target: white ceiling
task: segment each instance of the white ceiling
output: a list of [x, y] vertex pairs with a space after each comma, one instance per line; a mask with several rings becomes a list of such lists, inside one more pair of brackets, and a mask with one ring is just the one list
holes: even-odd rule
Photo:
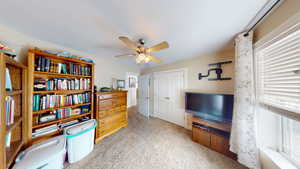
[[151, 46], [164, 40], [169, 42], [170, 48], [166, 50], [151, 54], [158, 57], [166, 63], [174, 62], [179, 60], [203, 55], [220, 49], [226, 47], [236, 34], [244, 30], [247, 25], [250, 21], [268, 0], [171, 0], [105, 0], [50, 0], [46, 1], [32, 0], [6, 0], [1, 2], [0, 9], [0, 23], [8, 26], [18, 31], [29, 35], [41, 40], [47, 41], [71, 48], [86, 52], [92, 53], [100, 57], [105, 54], [113, 56], [118, 54], [129, 53], [131, 52], [118, 40], [118, 36], [125, 35], [135, 40], [143, 37], [146, 41], [146, 46]]

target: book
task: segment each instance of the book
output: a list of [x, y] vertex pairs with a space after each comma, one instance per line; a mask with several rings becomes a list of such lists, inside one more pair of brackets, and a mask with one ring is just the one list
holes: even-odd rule
[[6, 148], [9, 148], [11, 144], [11, 132], [7, 133], [7, 135], [5, 137], [5, 144]]
[[48, 131], [52, 129], [58, 129], [58, 125], [56, 124], [54, 124], [52, 125], [38, 129], [37, 129], [33, 132], [38, 133], [40, 133], [46, 131]]
[[6, 68], [6, 82], [5, 80], [6, 84], [5, 82], [6, 87], [5, 87], [7, 91], [12, 91], [12, 85], [11, 80], [10, 73], [8, 68]]
[[80, 120], [75, 120], [61, 124], [61, 126], [62, 128], [74, 125], [80, 122], [78, 121]]
[[59, 128], [55, 129], [55, 128], [41, 132], [36, 132], [38, 133], [34, 132], [32, 134], [32, 138], [34, 138], [45, 135], [51, 133], [55, 132], [59, 130]]
[[6, 125], [10, 125], [14, 123], [14, 117], [15, 103], [14, 99], [10, 96], [6, 96], [5, 99], [5, 113], [6, 121]]

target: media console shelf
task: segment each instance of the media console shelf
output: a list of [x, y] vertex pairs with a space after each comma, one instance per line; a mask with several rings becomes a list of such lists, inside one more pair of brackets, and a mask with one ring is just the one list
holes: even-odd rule
[[237, 158], [236, 154], [232, 153], [229, 149], [229, 140], [231, 128], [231, 123], [217, 123], [204, 120], [199, 118], [200, 117], [193, 116], [192, 121], [193, 125], [192, 126], [192, 140], [213, 150], [223, 154], [231, 158], [235, 159]]

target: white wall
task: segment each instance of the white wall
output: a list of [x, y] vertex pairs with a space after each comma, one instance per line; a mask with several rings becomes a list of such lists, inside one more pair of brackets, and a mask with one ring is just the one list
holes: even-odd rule
[[[150, 74], [152, 78], [152, 73], [155, 72], [171, 70], [177, 69], [181, 69], [183, 68], [187, 70], [187, 85], [186, 87], [187, 91], [203, 92], [220, 93], [225, 93], [234, 94], [234, 53], [232, 49], [228, 51], [218, 52], [206, 56], [202, 56], [191, 59], [186, 60], [177, 62], [170, 64], [145, 69], [141, 71], [141, 74]], [[222, 76], [227, 77], [231, 77], [231, 80], [217, 81], [210, 81], [206, 78], [199, 80], [198, 77], [198, 73], [207, 74], [209, 68], [208, 64], [219, 62], [223, 61], [233, 61], [233, 63], [224, 65], [222, 66], [223, 72]], [[153, 115], [154, 107], [153, 92], [154, 94], [153, 80], [151, 80], [150, 89], [150, 114]], [[186, 128], [190, 130], [192, 125], [191, 118], [190, 114], [186, 114]], [[216, 75], [213, 72], [210, 78], [212, 78]]]
[[132, 72], [139, 73], [139, 67], [134, 64], [126, 64], [123, 62], [116, 59], [111, 56], [106, 56], [105, 53], [101, 54], [93, 54], [72, 49], [44, 41], [39, 40], [16, 31], [7, 27], [3, 25], [0, 25], [0, 42], [6, 45], [11, 48], [16, 49], [18, 55], [16, 59], [22, 62], [22, 63], [27, 64], [27, 52], [29, 48], [36, 47], [47, 49], [58, 50], [63, 50], [71, 53], [72, 54], [92, 59], [95, 61], [95, 85], [101, 87], [105, 86], [110, 88], [112, 84], [112, 78], [120, 79], [125, 80], [126, 76], [126, 72]]

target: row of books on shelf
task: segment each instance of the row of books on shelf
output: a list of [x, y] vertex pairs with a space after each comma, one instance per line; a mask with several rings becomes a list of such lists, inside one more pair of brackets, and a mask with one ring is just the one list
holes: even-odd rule
[[62, 63], [57, 63], [52, 60], [48, 58], [39, 56], [39, 57], [36, 58], [35, 63], [35, 69], [36, 71], [47, 72], [55, 73], [70, 74], [79, 75], [90, 76], [91, 74], [91, 67], [89, 66], [85, 66], [78, 64], [70, 63], [66, 64]]
[[59, 131], [60, 130], [66, 127], [68, 127], [79, 123], [90, 119], [89, 117], [86, 116], [82, 117], [78, 118], [78, 119], [63, 123], [59, 124], [55, 124], [48, 126], [42, 128], [36, 129], [32, 132], [32, 138], [34, 138], [48, 134]]
[[5, 113], [6, 121], [6, 125], [10, 125], [14, 123], [15, 106], [15, 102], [13, 98], [14, 97], [8, 96], [6, 96], [5, 99]]
[[34, 80], [34, 90], [37, 91], [41, 91], [60, 90], [87, 90], [91, 88], [91, 79], [87, 78], [74, 79], [64, 78], [59, 78], [47, 79], [41, 78], [37, 78], [35, 79]]
[[67, 108], [59, 109], [51, 111], [41, 114], [37, 116], [36, 115], [35, 121], [36, 119], [35, 124], [40, 124], [47, 123], [53, 121], [62, 119], [77, 115], [84, 114], [90, 112], [90, 105], [83, 105], [83, 106], [76, 108]]
[[33, 111], [37, 111], [42, 110], [54, 108], [65, 106], [69, 106], [78, 104], [89, 103], [91, 100], [91, 92], [86, 92], [84, 93], [67, 95], [63, 95], [49, 94], [45, 95], [39, 94], [33, 95]]

